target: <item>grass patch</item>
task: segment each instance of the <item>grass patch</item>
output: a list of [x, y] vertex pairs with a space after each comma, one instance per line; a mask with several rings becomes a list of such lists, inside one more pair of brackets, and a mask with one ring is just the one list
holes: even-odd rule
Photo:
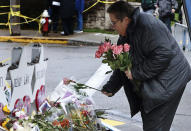
[[179, 21], [179, 14], [177, 13], [175, 13], [175, 16], [174, 21], [171, 21], [171, 26], [172, 26], [177, 22]]
[[112, 34], [117, 34], [117, 32], [113, 30], [105, 30], [96, 28], [92, 29], [88, 28], [84, 28], [83, 31], [86, 32], [94, 32], [99, 33]]

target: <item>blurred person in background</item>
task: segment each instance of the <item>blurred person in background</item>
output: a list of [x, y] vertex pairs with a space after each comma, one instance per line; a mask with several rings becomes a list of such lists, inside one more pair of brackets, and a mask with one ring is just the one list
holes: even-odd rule
[[159, 7], [158, 13], [159, 11], [159, 18], [168, 28], [170, 32], [172, 32], [171, 27], [171, 20], [173, 20], [175, 15], [175, 11], [178, 7], [178, 4], [176, 0], [157, 0], [157, 2], [156, 2], [158, 9]]
[[77, 15], [77, 26], [75, 30], [73, 31], [76, 33], [82, 33], [83, 31], [83, 17], [84, 3], [85, 5], [84, 0], [75, 0], [75, 7]]
[[[188, 34], [188, 28], [183, 28], [182, 31], [182, 48], [184, 52], [187, 48], [188, 51], [191, 51], [191, 43], [190, 38]], [[183, 7], [183, 1], [181, 0], [181, 2], [179, 10], [179, 18], [180, 24], [183, 24], [184, 26], [188, 26], [186, 21], [185, 14]]]
[[62, 20], [63, 32], [62, 30], [61, 35], [66, 35], [64, 36], [71, 35], [73, 34], [73, 26], [74, 24], [73, 19], [75, 12], [75, 0], [61, 0], [60, 13], [60, 15]]
[[145, 12], [152, 15], [154, 14], [156, 7], [156, 0], [141, 0], [141, 6], [144, 12]]
[[58, 22], [60, 15], [60, 0], [48, 0], [48, 8], [50, 17], [52, 20], [52, 24], [54, 34], [55, 33], [57, 33]]

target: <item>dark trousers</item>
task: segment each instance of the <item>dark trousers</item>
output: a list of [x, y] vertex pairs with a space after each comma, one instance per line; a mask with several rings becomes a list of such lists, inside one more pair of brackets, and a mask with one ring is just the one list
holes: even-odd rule
[[172, 32], [171, 27], [171, 20], [170, 16], [168, 17], [159, 17], [160, 20], [166, 25], [170, 32]]
[[59, 17], [59, 11], [60, 7], [54, 6], [52, 8], [52, 21], [53, 31], [56, 32], [57, 32], [58, 23]]
[[83, 29], [83, 16], [82, 12], [78, 11], [77, 14], [77, 26], [76, 30], [82, 31]]
[[62, 22], [63, 26], [64, 35], [69, 35], [73, 34], [73, 18], [72, 17], [70, 18], [62, 18]]
[[176, 96], [166, 103], [162, 105], [161, 105], [150, 112], [146, 114], [142, 109], [141, 114], [143, 123], [143, 127], [144, 131], [170, 131], [170, 128], [176, 112], [178, 106], [183, 93], [185, 88], [183, 88]]

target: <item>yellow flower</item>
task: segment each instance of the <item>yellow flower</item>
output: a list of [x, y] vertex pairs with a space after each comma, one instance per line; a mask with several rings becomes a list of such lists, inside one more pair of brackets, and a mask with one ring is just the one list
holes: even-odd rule
[[11, 118], [6, 118], [6, 120], [2, 123], [2, 127], [8, 130], [6, 126], [10, 119]]
[[3, 110], [5, 113], [10, 114], [10, 110], [8, 108], [6, 104], [3, 108]]
[[24, 108], [23, 107], [21, 111], [25, 112], [26, 113]]

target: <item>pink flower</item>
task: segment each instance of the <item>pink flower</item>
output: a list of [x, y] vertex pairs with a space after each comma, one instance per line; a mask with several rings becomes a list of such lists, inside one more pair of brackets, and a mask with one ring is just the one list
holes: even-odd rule
[[112, 45], [111, 49], [112, 49], [114, 54], [118, 55], [118, 54], [122, 53], [123, 49], [123, 46], [122, 45], [116, 46], [118, 45]]
[[98, 49], [95, 54], [96, 59], [97, 58], [99, 58], [103, 55], [102, 54]]
[[109, 42], [104, 42], [103, 46], [102, 44], [103, 50], [105, 52], [107, 52], [111, 47], [111, 43]]
[[126, 43], [125, 45], [124, 43], [124, 52], [129, 52], [130, 48], [130, 45]]
[[71, 80], [67, 78], [64, 78], [63, 83], [64, 81], [65, 86], [66, 85], [70, 84]]
[[100, 45], [98, 49], [98, 50], [102, 55], [104, 53], [104, 49], [103, 45]]
[[111, 48], [112, 50], [118, 46], [115, 44], [111, 46]]

